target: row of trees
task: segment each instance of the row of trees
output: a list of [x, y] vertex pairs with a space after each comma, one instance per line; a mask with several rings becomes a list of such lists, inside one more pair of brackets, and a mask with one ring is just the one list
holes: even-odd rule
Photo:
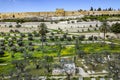
[[[96, 8], [90, 7], [90, 11], [113, 11], [118, 10], [119, 12], [120, 9], [114, 9], [110, 7], [105, 9], [100, 8], [102, 7]], [[84, 11], [86, 10], [80, 9], [77, 11]]]
[[[110, 7], [111, 8], [101, 9], [100, 7], [97, 9], [96, 9], [92, 7], [91, 6], [90, 11], [112, 11], [116, 9], [114, 9]], [[118, 10], [119, 10], [119, 9], [118, 8]]]

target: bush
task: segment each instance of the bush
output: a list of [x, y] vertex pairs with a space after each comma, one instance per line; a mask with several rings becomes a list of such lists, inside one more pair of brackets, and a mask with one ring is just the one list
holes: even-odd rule
[[93, 36], [91, 36], [87, 38], [89, 39], [87, 40], [91, 40], [92, 41], [93, 40]]
[[41, 41], [45, 42], [46, 41], [46, 37], [44, 37], [40, 39]]
[[86, 35], [81, 35], [80, 37], [79, 35], [79, 40], [82, 40], [80, 41], [84, 40], [85, 36]]
[[25, 37], [25, 34], [21, 33], [20, 34], [21, 37]]
[[72, 40], [71, 37], [67, 37], [67, 40], [70, 41]]
[[12, 29], [8, 32], [13, 33], [14, 33], [14, 29], [13, 31]]
[[88, 27], [88, 32], [90, 32], [90, 29]]
[[9, 28], [12, 28], [14, 26], [10, 25], [9, 24]]
[[13, 42], [8, 42], [8, 46], [10, 47], [13, 46]]
[[82, 58], [85, 54], [86, 53], [82, 50], [77, 50], [77, 53], [78, 57]]
[[22, 53], [26, 50], [22, 47], [21, 47], [17, 49], [19, 50], [18, 51]]
[[50, 40], [52, 41], [56, 40], [52, 37], [50, 37]]
[[73, 34], [72, 37], [73, 39], [77, 39], [76, 38]]
[[10, 36], [10, 33], [7, 33], [6, 36]]
[[4, 42], [0, 42], [0, 46], [4, 46]]
[[31, 46], [33, 45], [32, 42], [29, 42], [28, 45]]
[[0, 55], [1, 57], [5, 54], [3, 50], [0, 50]]
[[28, 37], [28, 40], [32, 41], [33, 39], [33, 37]]
[[36, 51], [41, 51], [41, 49], [40, 48], [36, 48]]
[[0, 46], [1, 51], [2, 50], [6, 50], [6, 46]]
[[35, 33], [34, 35], [35, 37], [39, 37], [41, 35], [39, 33]]
[[3, 39], [1, 40], [0, 41], [1, 42], [5, 42], [5, 40]]
[[67, 34], [64, 34], [63, 37], [64, 38], [66, 39], [67, 38]]
[[16, 40], [16, 37], [12, 37], [12, 40]]
[[12, 46], [11, 49], [11, 51], [17, 52], [17, 50], [16, 46]]
[[7, 40], [10, 38], [7, 36], [5, 36], [4, 39]]
[[32, 37], [33, 35], [30, 33], [28, 33], [28, 37]]
[[16, 43], [20, 46], [23, 46], [24, 45], [22, 41], [18, 41], [18, 43]]
[[28, 48], [29, 51], [34, 51], [35, 50], [34, 47], [30, 46]]
[[110, 46], [111, 49], [114, 49], [115, 48], [115, 44], [113, 43], [111, 43]]
[[62, 37], [60, 37], [60, 41], [64, 41], [64, 38]]
[[22, 26], [18, 24], [17, 23], [16, 28], [20, 28]]
[[19, 33], [20, 33], [20, 31], [16, 29], [14, 32]]
[[22, 41], [23, 41], [23, 38], [21, 36], [17, 41], [17, 42]]
[[71, 23], [76, 23], [73, 21], [71, 21]]
[[56, 41], [58, 38], [58, 36], [55, 36]]
[[97, 36], [94, 36], [94, 40], [97, 40], [98, 39]]

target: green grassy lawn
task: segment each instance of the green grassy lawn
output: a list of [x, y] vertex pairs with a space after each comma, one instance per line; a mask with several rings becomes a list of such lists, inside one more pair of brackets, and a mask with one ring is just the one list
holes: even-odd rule
[[[89, 44], [80, 44], [80, 50], [83, 50], [86, 54], [93, 53], [100, 53], [102, 51], [107, 51], [111, 53], [120, 52], [120, 46], [119, 45], [115, 45], [115, 47], [113, 48], [109, 47], [111, 46], [107, 44], [105, 46], [101, 46], [101, 44], [99, 43], [91, 43]], [[57, 57], [58, 53], [58, 47], [56, 46], [44, 46], [44, 50], [42, 53], [40, 46], [34, 46], [35, 50], [36, 48], [40, 48], [40, 51], [35, 51], [37, 50], [33, 51], [28, 51], [28, 53], [33, 53], [31, 54], [35, 57], [40, 57], [44, 55], [45, 57], [45, 55], [50, 56]], [[61, 52], [61, 56], [70, 56], [75, 55], [75, 50], [74, 45], [72, 46], [67, 46], [63, 48]], [[13, 52], [9, 51], [6, 51], [4, 57], [1, 57], [0, 60], [7, 62], [11, 61], [12, 60], [11, 57], [11, 53]], [[15, 54], [14, 60], [15, 59], [20, 60], [18, 59], [23, 59], [23, 53], [18, 52], [16, 53]]]
[[120, 39], [114, 39], [112, 40], [111, 41], [111, 42], [120, 44]]
[[119, 45], [115, 45], [114, 49], [113, 47], [112, 49], [109, 44], [105, 44], [105, 47], [104, 45], [102, 46], [101, 47], [101, 43], [91, 43], [89, 44], [81, 44], [80, 46], [81, 50], [83, 50], [87, 53], [98, 53], [102, 51], [107, 51], [111, 53], [118, 52], [120, 52], [120, 46]]
[[0, 74], [6, 74], [6, 76], [9, 72], [10, 74], [10, 72], [13, 68], [14, 70], [13, 65], [9, 64], [7, 65], [1, 65], [0, 68]]

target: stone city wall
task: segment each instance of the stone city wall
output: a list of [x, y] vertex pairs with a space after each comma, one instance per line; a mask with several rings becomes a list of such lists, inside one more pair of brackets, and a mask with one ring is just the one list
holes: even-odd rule
[[64, 9], [56, 9], [56, 11], [54, 12], [27, 12], [13, 13], [0, 13], [0, 19], [5, 19], [18, 18], [33, 17], [57, 17], [64, 16], [62, 17], [67, 16], [73, 16], [88, 15], [99, 15], [106, 14], [111, 15], [116, 14], [120, 14], [120, 11], [64, 11]]

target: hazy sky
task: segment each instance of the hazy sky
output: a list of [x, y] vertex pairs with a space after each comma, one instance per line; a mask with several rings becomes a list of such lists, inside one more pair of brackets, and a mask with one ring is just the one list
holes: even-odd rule
[[64, 8], [66, 10], [73, 10], [84, 9], [88, 10], [92, 5], [95, 9], [96, 8], [100, 7], [105, 9], [106, 8], [111, 7], [116, 9], [120, 8], [120, 0], [0, 0], [0, 12], [31, 12], [35, 11], [33, 12], [38, 11], [55, 11], [56, 8]]

